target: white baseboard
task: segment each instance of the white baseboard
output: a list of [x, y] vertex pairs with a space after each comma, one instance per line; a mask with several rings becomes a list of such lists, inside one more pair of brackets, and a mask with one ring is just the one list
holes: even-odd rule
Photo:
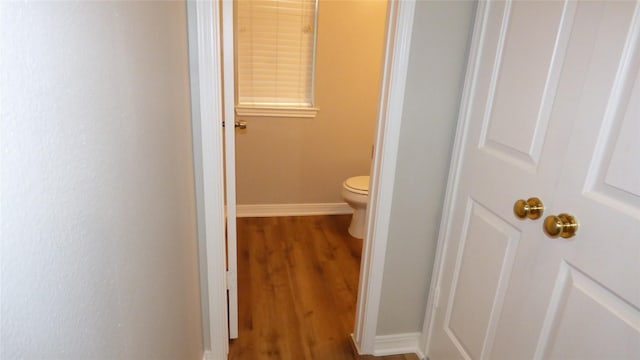
[[289, 216], [327, 215], [348, 214], [354, 213], [352, 209], [348, 204], [344, 203], [322, 203], [300, 204], [266, 204], [244, 205], [237, 205], [236, 209], [237, 217], [266, 217]]
[[373, 355], [378, 356], [383, 356], [412, 353], [416, 354], [420, 359], [424, 359], [425, 357], [420, 347], [420, 339], [422, 335], [419, 331], [414, 333], [409, 333], [389, 335], [380, 335], [375, 337]]

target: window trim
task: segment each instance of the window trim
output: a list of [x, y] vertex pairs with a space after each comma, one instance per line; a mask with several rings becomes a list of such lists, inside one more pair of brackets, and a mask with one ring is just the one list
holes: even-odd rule
[[320, 108], [313, 106], [287, 107], [273, 106], [258, 106], [236, 105], [235, 110], [237, 116], [267, 117], [305, 118], [314, 118], [317, 114]]

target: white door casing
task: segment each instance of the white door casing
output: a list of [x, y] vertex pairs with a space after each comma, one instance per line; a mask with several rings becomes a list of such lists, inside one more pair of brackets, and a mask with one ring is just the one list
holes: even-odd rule
[[221, 7], [222, 11], [222, 54], [224, 113], [223, 120], [226, 125], [224, 129], [224, 140], [226, 207], [227, 282], [228, 296], [229, 338], [233, 339], [238, 337], [238, 296], [237, 273], [237, 229], [236, 192], [235, 149], [235, 101], [234, 48], [233, 1], [222, 1]]
[[376, 132], [376, 138], [367, 211], [367, 226], [361, 263], [354, 332], [352, 338], [359, 354], [372, 354], [376, 353], [375, 342], [382, 288], [383, 273], [390, 222], [393, 191], [395, 180], [397, 158], [403, 109], [415, 6], [415, 0], [405, 0], [403, 1], [389, 1], [388, 8], [384, 65]]
[[[638, 9], [635, 3], [567, 2], [491, 2], [479, 4], [452, 169], [434, 275], [432, 293], [425, 327], [428, 337], [425, 351], [430, 359], [621, 358], [640, 357], [640, 164], [636, 158], [640, 153], [640, 92], [636, 87], [640, 68]], [[572, 239], [551, 238], [543, 233], [544, 216], [569, 212], [581, 222], [577, 235]], [[545, 204], [545, 215], [539, 220], [520, 220], [511, 212], [515, 200], [538, 196]]]

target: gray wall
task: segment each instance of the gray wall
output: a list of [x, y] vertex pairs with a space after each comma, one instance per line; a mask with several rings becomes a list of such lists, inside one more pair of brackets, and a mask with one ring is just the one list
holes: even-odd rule
[[195, 211], [192, 162], [185, 2], [73, 2], [0, 2], [0, 66], [1, 228], [0, 359], [202, 359]]
[[422, 329], [435, 252], [459, 105], [462, 89], [475, 5], [469, 1], [417, 1], [410, 53], [410, 58], [392, 209], [377, 334], [381, 335], [417, 332]]

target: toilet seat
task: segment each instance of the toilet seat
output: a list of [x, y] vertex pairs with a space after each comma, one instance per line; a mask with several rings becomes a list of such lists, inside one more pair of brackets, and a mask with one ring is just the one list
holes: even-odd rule
[[370, 176], [357, 176], [346, 179], [343, 184], [344, 188], [351, 192], [358, 194], [364, 195], [368, 195], [369, 185]]

